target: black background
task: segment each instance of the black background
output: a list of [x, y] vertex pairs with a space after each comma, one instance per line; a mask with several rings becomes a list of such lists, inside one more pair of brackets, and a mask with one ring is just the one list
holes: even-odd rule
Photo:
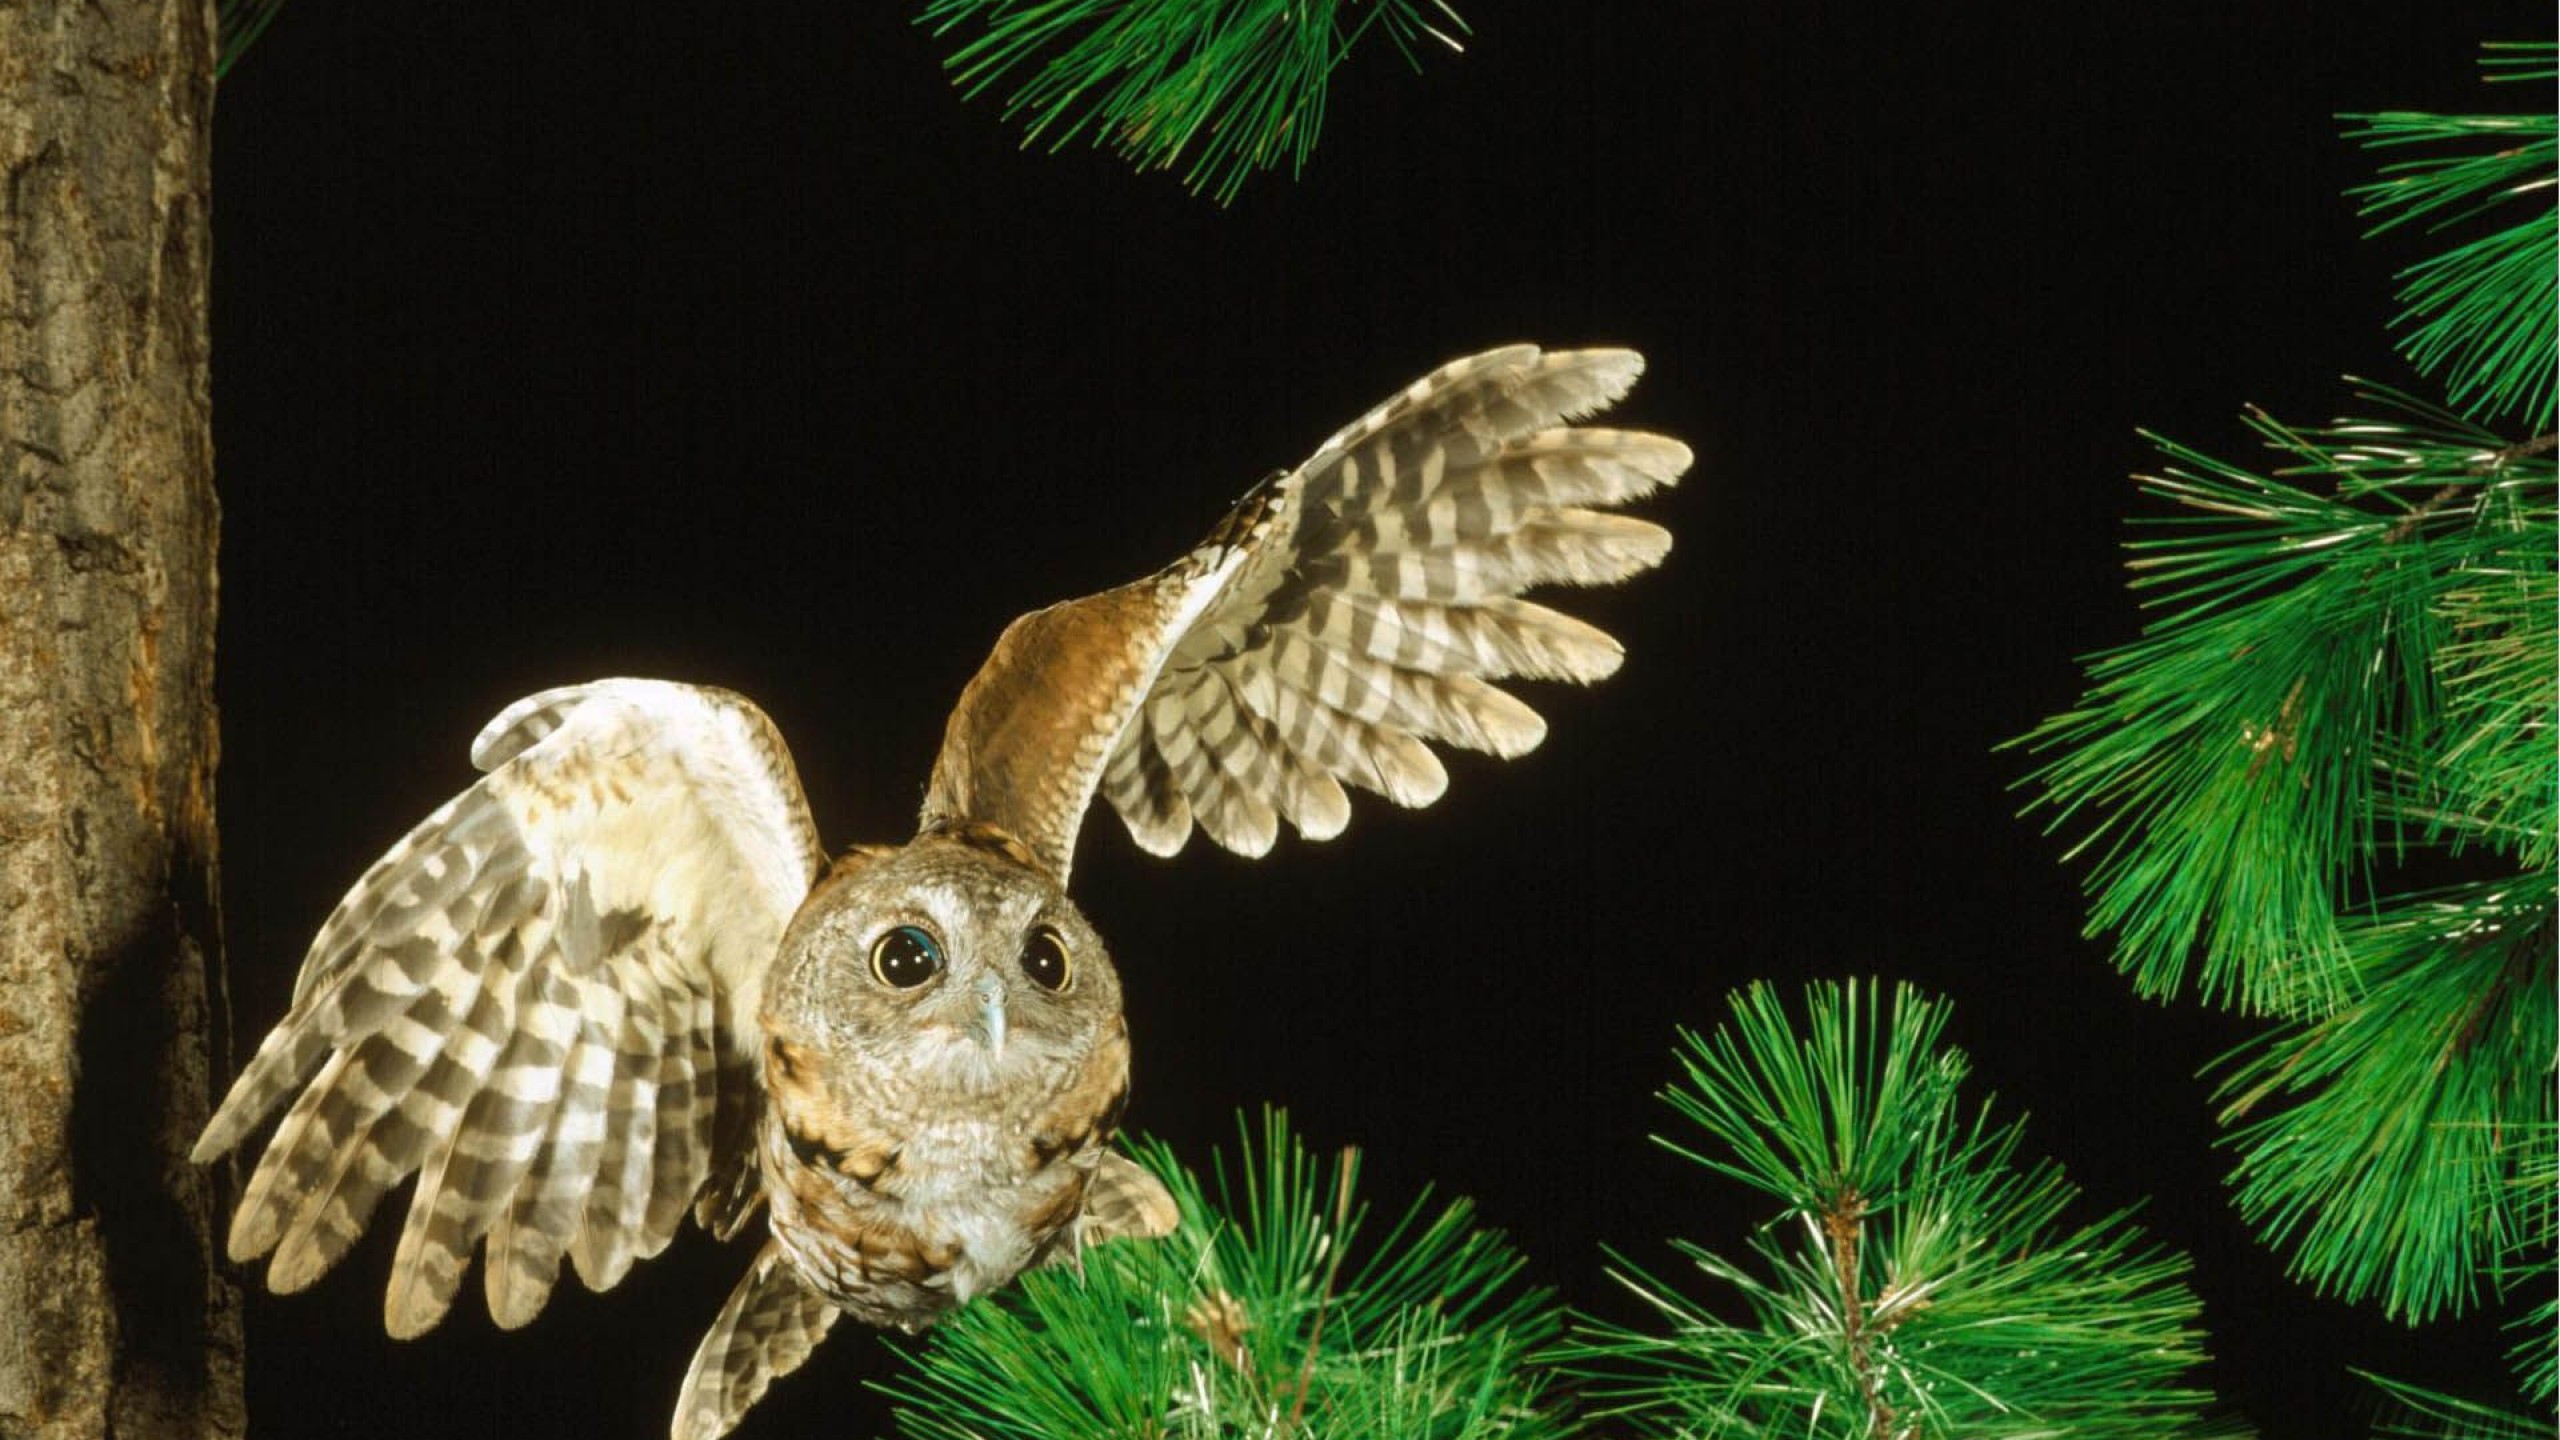
[[[2118, 551], [2147, 427], [2235, 453], [2243, 403], [2317, 420], [2343, 402], [2340, 372], [2407, 379], [2384, 328], [2410, 240], [2365, 241], [2341, 190], [2367, 174], [2331, 112], [2530, 103], [2477, 87], [2475, 42], [2547, 26], [2547, 10], [2427, 17], [2419, 6], [1902, 7], [1805, 2], [1468, 6], [1478, 36], [1412, 76], [1380, 45], [1347, 68], [1305, 179], [1263, 178], [1224, 212], [1095, 152], [1023, 153], [992, 100], [962, 104], [904, 5], [829, 2], [621, 14], [590, 6], [293, 5], [222, 90], [217, 129], [216, 403], [224, 520], [222, 795], [232, 985], [243, 1052], [282, 1010], [307, 935], [371, 856], [467, 778], [466, 741], [506, 701], [547, 684], [625, 673], [720, 683], [751, 694], [784, 728], [829, 843], [904, 838], [949, 704], [1010, 616], [1152, 570], [1198, 537], [1240, 489], [1441, 359], [1509, 340], [1635, 345], [1651, 366], [1622, 416], [1689, 441], [1697, 468], [1643, 511], [1678, 535], [1663, 571], [1569, 605], [1627, 642], [1625, 671], [1593, 692], [1530, 686], [1553, 734], [1516, 764], [1457, 756], [1445, 800], [1411, 815], [1364, 797], [1337, 843], [1150, 860], [1106, 817], [1086, 828], [1076, 890], [1118, 956], [1139, 1051], [1133, 1123], [1203, 1158], [1241, 1107], [1281, 1100], [1316, 1143], [1365, 1145], [1371, 1194], [1398, 1202], [1426, 1180], [1475, 1197], [1569, 1300], [1633, 1319], [1599, 1271], [1604, 1242], [1654, 1260], [1671, 1233], [1737, 1251], [1757, 1204], [1649, 1146], [1674, 1023], [1711, 1024], [1739, 982], [1882, 973], [1953, 998], [1955, 1039], [2100, 1209], [2149, 1197], [2145, 1223], [2195, 1260], [2219, 1390], [2272, 1438], [2351, 1434], [2363, 1421], [2351, 1364], [2458, 1388], [2502, 1383], [2493, 1321], [2405, 1330], [2295, 1287], [2230, 1213], [2201, 1066], [2250, 1032], [2229, 1017], [2137, 1001], [2081, 929], [2077, 874], [2017, 808], [2022, 758], [1992, 750], [2076, 696], [2075, 656], [2135, 633]], [[388, 1225], [311, 1294], [249, 1305], [252, 1425], [260, 1435], [660, 1434], [685, 1360], [746, 1256], [692, 1235], [607, 1297], [568, 1284], [530, 1331], [497, 1335], [475, 1296], [421, 1343], [379, 1333]], [[758, 1409], [745, 1435], [879, 1432], [880, 1348], [849, 1326]]]

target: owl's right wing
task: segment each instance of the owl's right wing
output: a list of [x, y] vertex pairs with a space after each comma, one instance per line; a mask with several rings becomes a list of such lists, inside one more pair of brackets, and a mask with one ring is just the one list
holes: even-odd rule
[[1687, 446], [1662, 435], [1570, 423], [1615, 403], [1642, 373], [1642, 358], [1628, 350], [1547, 351], [1519, 344], [1456, 360], [1419, 379], [1328, 438], [1307, 461], [1256, 486], [1201, 545], [1153, 577], [1025, 615], [1008, 628], [952, 713], [923, 807], [926, 826], [982, 821], [1009, 831], [1063, 885], [1081, 820], [1098, 791], [1150, 853], [1173, 855], [1197, 827], [1229, 851], [1265, 854], [1285, 821], [1313, 840], [1339, 834], [1349, 818], [1346, 784], [1413, 808], [1439, 798], [1448, 776], [1425, 740], [1511, 758], [1540, 743], [1544, 720], [1494, 682], [1513, 677], [1593, 682], [1617, 669], [1621, 647], [1600, 629], [1521, 596], [1537, 586], [1611, 584], [1656, 565], [1671, 546], [1668, 530], [1614, 509], [1677, 480], [1692, 461]]
[[386, 1298], [385, 1326], [402, 1337], [430, 1329], [448, 1310], [473, 1246], [485, 1238], [487, 1303], [502, 1327], [528, 1322], [548, 1298], [564, 1255], [598, 1291], [665, 1246], [697, 1199], [706, 1224], [734, 1226], [750, 1195], [760, 985], [784, 929], [824, 860], [791, 760], [771, 722], [742, 696], [673, 682], [618, 679], [546, 691], [509, 705], [476, 738], [471, 758], [487, 774], [412, 830], [356, 882], [309, 949], [291, 1008], [235, 1082], [193, 1150], [200, 1163], [232, 1149], [294, 1089], [302, 1089], [250, 1178], [228, 1236], [234, 1261], [273, 1252], [268, 1283], [283, 1293], [309, 1285], [351, 1248], [386, 1193], [417, 1175]]

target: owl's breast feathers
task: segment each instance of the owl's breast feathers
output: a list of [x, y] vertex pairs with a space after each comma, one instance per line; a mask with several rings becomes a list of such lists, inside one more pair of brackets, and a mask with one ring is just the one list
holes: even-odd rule
[[1128, 1093], [1129, 1049], [1125, 1023], [1115, 1015], [1102, 1039], [1048, 1084], [1022, 1084], [958, 1114], [910, 1114], [919, 1107], [874, 1092], [858, 1110], [833, 1098], [813, 1051], [776, 1039], [767, 1052], [768, 1105], [759, 1146], [774, 1235], [807, 1284], [865, 1323], [918, 1330], [975, 1296], [999, 1288], [1067, 1240], [1118, 1123]]

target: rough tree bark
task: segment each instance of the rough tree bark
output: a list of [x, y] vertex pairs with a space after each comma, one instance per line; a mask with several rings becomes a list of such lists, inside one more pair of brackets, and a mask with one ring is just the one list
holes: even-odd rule
[[213, 1259], [212, 1180], [183, 1157], [206, 1112], [212, 1015], [206, 976], [218, 944], [212, 678], [216, 527], [207, 374], [207, 212], [215, 21], [206, 0], [0, 0], [0, 1435], [139, 1439], [242, 1434], [238, 1296]]

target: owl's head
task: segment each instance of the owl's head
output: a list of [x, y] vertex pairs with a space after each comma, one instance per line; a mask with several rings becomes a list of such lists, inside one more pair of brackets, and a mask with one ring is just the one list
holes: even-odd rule
[[977, 1118], [1010, 1135], [1040, 1139], [1063, 1118], [1079, 1143], [1111, 1130], [1127, 1083], [1127, 1041], [1117, 976], [1098, 934], [1064, 893], [999, 831], [929, 833], [904, 847], [850, 854], [823, 877], [786, 930], [763, 996], [767, 1085], [780, 1119], [803, 1143], [851, 1160], [848, 1173], [861, 1174], [864, 1149], [897, 1150], [915, 1128]]

